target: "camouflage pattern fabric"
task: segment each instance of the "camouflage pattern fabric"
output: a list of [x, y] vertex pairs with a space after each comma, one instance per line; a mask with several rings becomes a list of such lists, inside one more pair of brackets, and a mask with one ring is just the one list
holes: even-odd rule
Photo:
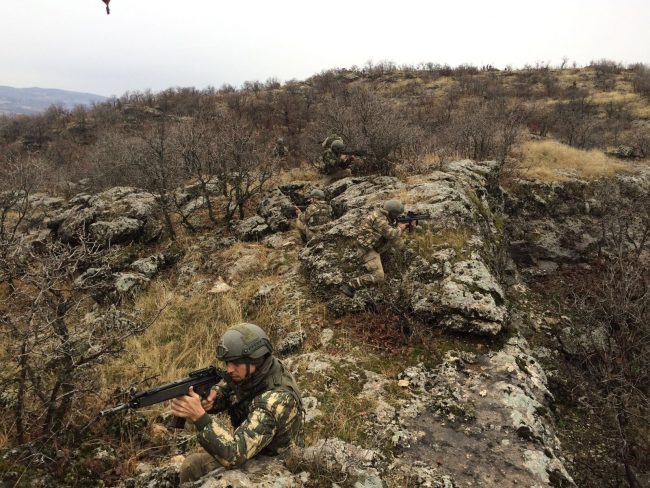
[[207, 453], [194, 453], [186, 457], [180, 468], [180, 483], [182, 484], [187, 482], [199, 480], [202, 477], [216, 469], [222, 467], [220, 463], [211, 455]]
[[273, 149], [272, 153], [272, 157], [277, 158], [283, 158], [287, 156], [288, 154], [288, 150], [287, 146], [280, 144], [276, 144], [276, 145]]
[[331, 206], [324, 202], [319, 201], [309, 205], [305, 211], [300, 214], [298, 219], [302, 221], [311, 229], [318, 226], [321, 226], [332, 221], [333, 212]]
[[321, 228], [325, 224], [332, 221], [333, 213], [331, 206], [324, 202], [319, 201], [309, 205], [306, 210], [299, 215], [297, 221], [297, 227], [303, 237], [303, 241], [309, 241]]
[[360, 226], [357, 238], [357, 244], [366, 251], [373, 250], [380, 252], [392, 246], [385, 247], [390, 241], [396, 241], [401, 235], [402, 231], [397, 225], [397, 221], [393, 224], [389, 221], [388, 212], [380, 207], [365, 217]]
[[350, 158], [348, 157], [341, 159], [340, 155], [338, 155], [330, 148], [323, 152], [322, 158], [323, 166], [321, 171], [325, 174], [330, 175], [334, 175], [338, 171], [342, 170], [346, 171], [350, 171], [348, 167], [350, 163]]
[[195, 422], [198, 432], [197, 438], [202, 447], [224, 467], [229, 468], [241, 466], [244, 462], [260, 453], [268, 455], [276, 455], [286, 450], [293, 444], [300, 444], [302, 435], [302, 401], [298, 387], [292, 375], [277, 359], [273, 358], [274, 363], [264, 380], [268, 388], [251, 399], [239, 404], [239, 400], [227, 386], [216, 386], [217, 396], [209, 413], [217, 413], [236, 403], [241, 411], [242, 418], [246, 419], [234, 431], [217, 418], [210, 417], [207, 413]]
[[351, 288], [355, 290], [377, 285], [381, 283], [385, 280], [385, 275], [381, 259], [381, 253], [391, 249], [399, 250], [405, 247], [404, 241], [400, 237], [388, 241], [377, 251], [373, 249], [368, 250], [361, 247], [358, 248], [358, 253], [361, 261], [367, 273], [357, 278], [355, 278], [348, 283]]

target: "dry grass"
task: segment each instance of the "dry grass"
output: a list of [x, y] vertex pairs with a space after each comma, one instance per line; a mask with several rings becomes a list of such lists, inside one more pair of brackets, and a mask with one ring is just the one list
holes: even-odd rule
[[235, 296], [221, 295], [197, 294], [189, 297], [169, 292], [163, 283], [156, 282], [136, 300], [135, 307], [144, 311], [144, 315], [154, 315], [164, 302], [168, 302], [167, 306], [154, 323], [142, 336], [130, 338], [125, 347], [125, 353], [121, 359], [106, 365], [102, 370], [104, 383], [107, 389], [114, 389], [118, 384], [126, 389], [134, 380], [155, 377], [151, 383], [156, 385], [186, 376], [189, 371], [215, 363], [215, 347], [221, 334], [231, 325], [242, 321], [241, 305]]
[[612, 175], [616, 173], [630, 171], [632, 168], [630, 164], [607, 156], [600, 150], [580, 150], [552, 140], [543, 141], [527, 141], [521, 145], [518, 151], [518, 155], [522, 165], [528, 169], [522, 172], [522, 176], [529, 178], [537, 178], [544, 181], [566, 181], [574, 177], [589, 179]]

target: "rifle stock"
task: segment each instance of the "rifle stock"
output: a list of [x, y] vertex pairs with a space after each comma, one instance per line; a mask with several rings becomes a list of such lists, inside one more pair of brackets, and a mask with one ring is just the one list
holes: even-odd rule
[[[198, 394], [203, 398], [207, 398], [212, 387], [223, 380], [228, 381], [228, 375], [224, 370], [213, 366], [211, 366], [191, 372], [187, 377], [156, 387], [140, 392], [132, 388], [127, 402], [112, 408], [106, 409], [99, 412], [99, 417], [107, 417], [128, 409], [136, 409], [166, 401], [189, 393], [189, 386], [193, 387], [194, 392]], [[173, 417], [172, 426], [175, 428], [183, 428], [185, 423], [185, 419]]]

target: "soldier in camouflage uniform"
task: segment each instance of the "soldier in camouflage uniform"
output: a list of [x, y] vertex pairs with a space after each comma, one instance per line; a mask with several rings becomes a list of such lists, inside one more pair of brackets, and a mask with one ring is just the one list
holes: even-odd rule
[[352, 173], [349, 166], [354, 159], [354, 156], [348, 155], [341, 155], [340, 153], [345, 146], [341, 138], [334, 140], [329, 147], [323, 154], [322, 159], [323, 163], [322, 172], [327, 175], [330, 175], [330, 182], [335, 181], [352, 175]]
[[284, 141], [283, 138], [279, 138], [276, 140], [276, 144], [273, 149], [271, 154], [273, 158], [286, 158], [288, 154], [288, 149], [286, 145], [284, 145]]
[[357, 239], [357, 253], [367, 272], [367, 273], [341, 286], [340, 291], [352, 299], [356, 290], [379, 284], [384, 281], [385, 276], [381, 260], [381, 254], [391, 249], [404, 249], [404, 242], [401, 237], [402, 233], [412, 222], [397, 223], [397, 219], [404, 211], [404, 205], [397, 200], [388, 200], [384, 204], [365, 217], [359, 229]]
[[[296, 381], [286, 367], [272, 355], [272, 347], [269, 339], [262, 329], [253, 324], [243, 323], [230, 328], [221, 337], [217, 347], [217, 358], [225, 362], [230, 381], [216, 385], [204, 401], [191, 388], [189, 394], [172, 400], [172, 412], [175, 416], [192, 420], [198, 432], [197, 437], [200, 444], [208, 452], [192, 454], [185, 459], [180, 470], [180, 483], [197, 480], [218, 467], [233, 468], [238, 467], [257, 454], [277, 455], [287, 450], [293, 445], [302, 445], [303, 413], [302, 399]], [[232, 429], [220, 420], [208, 414], [227, 411], [230, 416]]]
[[322, 226], [332, 220], [332, 207], [325, 202], [325, 195], [323, 191], [319, 190], [312, 190], [310, 197], [310, 204], [303, 213], [298, 207], [295, 212], [298, 215], [297, 226], [303, 242], [309, 241], [317, 232], [321, 230]]

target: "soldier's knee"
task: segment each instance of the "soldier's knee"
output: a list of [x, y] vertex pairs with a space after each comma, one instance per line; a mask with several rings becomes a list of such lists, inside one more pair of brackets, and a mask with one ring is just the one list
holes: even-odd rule
[[208, 453], [196, 453], [188, 456], [182, 463], [180, 469], [180, 483], [184, 483], [198, 480], [211, 471], [220, 467], [222, 465]]
[[377, 284], [383, 283], [385, 280], [385, 274], [383, 270], [383, 269], [378, 269], [374, 271], [372, 275], [374, 279]]

